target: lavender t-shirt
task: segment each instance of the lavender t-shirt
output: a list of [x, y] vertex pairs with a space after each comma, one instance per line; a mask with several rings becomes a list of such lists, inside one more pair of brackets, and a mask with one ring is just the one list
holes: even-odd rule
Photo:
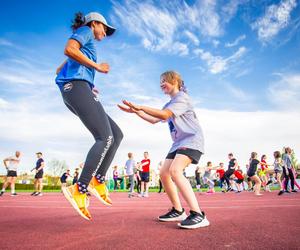
[[204, 139], [202, 129], [198, 121], [197, 117], [190, 100], [189, 96], [185, 92], [181, 91], [176, 95], [162, 108], [170, 110], [173, 114], [173, 116], [167, 120], [173, 142], [172, 146], [169, 152], [173, 152], [182, 147], [198, 150], [204, 154]]

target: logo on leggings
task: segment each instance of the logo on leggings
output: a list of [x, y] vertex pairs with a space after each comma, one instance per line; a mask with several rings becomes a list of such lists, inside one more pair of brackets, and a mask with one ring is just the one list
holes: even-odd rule
[[64, 85], [63, 90], [64, 92], [68, 92], [71, 91], [72, 87], [73, 89], [73, 84], [72, 83], [68, 83]]
[[108, 136], [106, 143], [106, 147], [105, 145], [103, 152], [101, 153], [101, 157], [98, 164], [96, 169], [93, 173], [92, 176], [95, 176], [97, 171], [102, 163], [106, 154], [112, 143], [113, 136]]
[[99, 102], [99, 98], [95, 96], [94, 95], [94, 100], [97, 102]]

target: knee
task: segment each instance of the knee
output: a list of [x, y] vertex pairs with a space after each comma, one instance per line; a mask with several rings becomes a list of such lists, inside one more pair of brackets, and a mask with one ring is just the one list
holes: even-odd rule
[[169, 171], [171, 178], [174, 180], [182, 176], [180, 175], [183, 175], [183, 172], [174, 167], [171, 167]]
[[118, 132], [117, 130], [117, 134], [116, 132], [113, 137], [114, 139], [114, 144], [118, 146], [119, 146], [124, 136], [121, 130], [119, 130]]
[[162, 180], [167, 178], [171, 176], [170, 175], [169, 171], [165, 170], [162, 170], [161, 168], [160, 173], [160, 179]]

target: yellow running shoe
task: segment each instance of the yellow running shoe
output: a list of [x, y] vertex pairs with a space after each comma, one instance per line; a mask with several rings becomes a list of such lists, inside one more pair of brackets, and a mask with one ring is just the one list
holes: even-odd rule
[[63, 187], [62, 190], [65, 197], [70, 203], [73, 207], [83, 218], [87, 220], [91, 220], [92, 218], [90, 213], [87, 209], [89, 202], [86, 193], [82, 194], [78, 191], [78, 186], [79, 185], [75, 184], [68, 187]]
[[99, 183], [96, 178], [96, 177], [93, 176], [91, 181], [90, 182], [88, 187], [88, 191], [92, 194], [105, 205], [110, 206], [112, 205], [112, 201], [109, 197], [109, 193], [107, 188], [105, 184], [106, 183]]

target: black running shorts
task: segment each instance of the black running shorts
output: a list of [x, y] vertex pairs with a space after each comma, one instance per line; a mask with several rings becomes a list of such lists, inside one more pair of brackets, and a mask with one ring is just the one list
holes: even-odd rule
[[143, 172], [139, 175], [141, 176], [141, 181], [144, 182], [149, 182], [149, 172]]
[[36, 173], [35, 178], [36, 179], [44, 178], [43, 177], [43, 172], [41, 169], [40, 171]]
[[176, 154], [180, 154], [188, 156], [192, 161], [192, 164], [198, 164], [199, 161], [202, 154], [203, 153], [198, 150], [187, 148], [178, 148], [178, 149], [170, 153], [168, 153], [167, 157], [166, 155], [166, 159], [174, 159], [176, 155]]
[[17, 172], [12, 170], [9, 170], [7, 174], [7, 177], [17, 177]]

